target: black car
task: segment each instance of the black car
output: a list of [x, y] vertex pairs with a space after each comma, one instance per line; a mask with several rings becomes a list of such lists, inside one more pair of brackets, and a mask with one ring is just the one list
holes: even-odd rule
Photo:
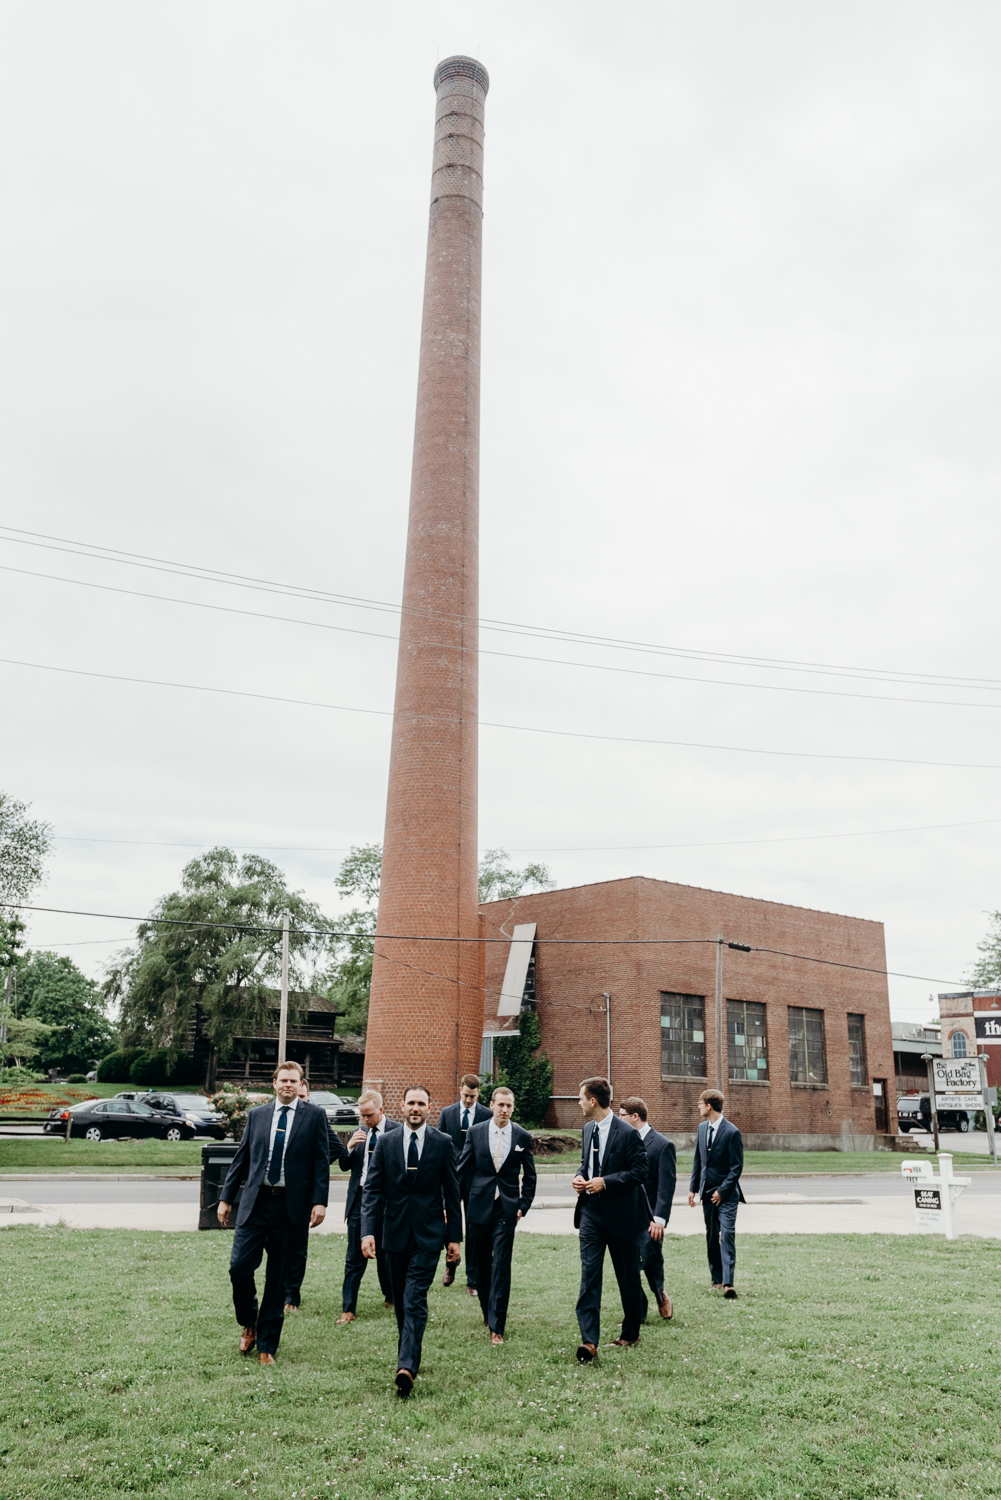
[[182, 1115], [193, 1128], [196, 1135], [209, 1136], [218, 1140], [224, 1139], [227, 1133], [227, 1118], [222, 1112], [215, 1109], [210, 1100], [201, 1095], [193, 1093], [179, 1093], [149, 1092], [141, 1095], [139, 1101], [155, 1109], [172, 1110]]
[[124, 1138], [157, 1138], [172, 1141], [189, 1140], [196, 1132], [184, 1115], [176, 1111], [155, 1109], [140, 1101], [113, 1098], [91, 1100], [65, 1108], [52, 1110], [43, 1128], [44, 1133], [65, 1135], [68, 1121], [71, 1135], [93, 1141]]
[[[932, 1118], [930, 1095], [913, 1093], [897, 1096], [897, 1110], [899, 1130], [903, 1133], [908, 1133], [912, 1130], [921, 1130], [931, 1134]], [[938, 1123], [940, 1131], [958, 1131], [964, 1133], [970, 1130], [969, 1112], [959, 1111], [938, 1110]]]
[[360, 1125], [360, 1113], [357, 1105], [341, 1098], [335, 1093], [322, 1090], [315, 1090], [310, 1093], [310, 1102], [323, 1109], [327, 1117], [328, 1127], [331, 1130]]

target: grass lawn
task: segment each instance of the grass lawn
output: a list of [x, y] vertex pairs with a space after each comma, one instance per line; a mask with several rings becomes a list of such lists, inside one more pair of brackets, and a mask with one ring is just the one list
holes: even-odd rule
[[[22, 1229], [0, 1235], [0, 1358], [0, 1493], [8, 1500], [141, 1495], [193, 1500], [235, 1489], [263, 1500], [339, 1500], [580, 1496], [601, 1500], [665, 1496], [696, 1500], [933, 1500], [1001, 1495], [1001, 1448], [997, 1418], [999, 1343], [996, 1292], [1001, 1253], [994, 1243], [870, 1237], [756, 1237], [740, 1243], [739, 1301], [727, 1304], [708, 1290], [703, 1251], [696, 1239], [670, 1240], [667, 1258], [676, 1319], [647, 1326], [637, 1350], [603, 1349], [595, 1367], [575, 1365], [578, 1248], [572, 1239], [519, 1236], [507, 1343], [495, 1351], [486, 1340], [477, 1304], [460, 1289], [434, 1286], [422, 1374], [410, 1402], [394, 1397], [395, 1321], [382, 1306], [373, 1272], [364, 1279], [358, 1324], [335, 1330], [345, 1241], [329, 1238], [312, 1243], [303, 1310], [288, 1322], [277, 1367], [271, 1372], [239, 1356], [228, 1291], [229, 1236]], [[616, 1333], [615, 1299], [606, 1295], [603, 1336]]]
[[166, 1168], [200, 1171], [203, 1141], [169, 1142], [154, 1139], [123, 1141], [90, 1142], [77, 1137], [67, 1144], [61, 1137], [30, 1138], [0, 1137], [0, 1172], [15, 1170], [28, 1171], [139, 1171]]

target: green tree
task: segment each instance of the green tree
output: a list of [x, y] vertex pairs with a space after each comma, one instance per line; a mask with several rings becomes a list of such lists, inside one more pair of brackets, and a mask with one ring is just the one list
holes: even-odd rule
[[[339, 918], [334, 959], [325, 977], [324, 994], [343, 1013], [337, 1028], [344, 1035], [365, 1035], [367, 1025], [383, 846], [378, 843], [352, 847], [341, 866], [335, 884], [342, 896], [361, 898], [365, 905], [348, 911]], [[555, 885], [547, 866], [531, 862], [520, 871], [509, 866], [507, 853], [502, 848], [486, 851], [479, 868], [479, 902], [515, 897], [528, 888], [547, 889]]]
[[16, 978], [18, 1015], [48, 1024], [53, 1029], [35, 1059], [39, 1067], [85, 1071], [111, 1051], [115, 1043], [114, 1029], [106, 1016], [98, 985], [82, 973], [69, 957], [46, 951], [32, 951], [18, 961]]
[[52, 1032], [53, 1028], [33, 1019], [7, 1017], [0, 1032], [0, 1067], [20, 1067], [30, 1060], [35, 1063]]
[[554, 1066], [541, 1049], [541, 1029], [538, 1016], [534, 1010], [523, 1010], [520, 1015], [517, 1035], [495, 1041], [495, 1055], [498, 1065], [498, 1077], [484, 1093], [489, 1097], [495, 1087], [503, 1085], [512, 1089], [515, 1099], [514, 1119], [528, 1129], [541, 1126], [551, 1095]]
[[240, 858], [227, 848], [215, 848], [184, 867], [181, 889], [160, 899], [149, 919], [138, 926], [136, 944], [112, 963], [104, 987], [105, 997], [119, 1003], [122, 1045], [151, 1051], [162, 1047], [173, 1060], [186, 1048], [197, 1010], [201, 1012], [204, 1033], [223, 1059], [232, 1055], [236, 1036], [252, 1034], [271, 1024], [281, 977], [281, 925], [284, 910], [290, 911], [290, 1014], [303, 1013], [303, 992], [314, 980], [315, 964], [327, 948], [329, 923], [316, 905], [290, 889], [277, 866], [255, 854]]
[[43, 879], [45, 859], [51, 844], [51, 826], [43, 821], [30, 819], [28, 813], [29, 805], [0, 791], [0, 986], [0, 1043], [4, 1038], [8, 1022], [15, 1016], [14, 996], [12, 989], [24, 928], [14, 909], [18, 904], [26, 902], [32, 891]]
[[978, 945], [980, 957], [974, 965], [969, 981], [972, 987], [978, 989], [988, 989], [1001, 984], [1001, 910], [988, 914], [990, 923], [987, 934]]

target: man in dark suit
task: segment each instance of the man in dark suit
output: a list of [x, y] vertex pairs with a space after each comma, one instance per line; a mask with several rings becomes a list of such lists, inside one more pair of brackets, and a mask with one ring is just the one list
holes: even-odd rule
[[701, 1200], [705, 1221], [708, 1259], [713, 1290], [721, 1290], [727, 1299], [737, 1298], [734, 1284], [735, 1262], [735, 1227], [738, 1203], [745, 1201], [739, 1181], [743, 1167], [743, 1149], [740, 1131], [723, 1116], [724, 1096], [717, 1089], [706, 1089], [699, 1097], [700, 1120], [688, 1198], [689, 1206], [694, 1207]]
[[[307, 1222], [297, 1229], [290, 1246], [287, 1267], [284, 1313], [287, 1315], [298, 1310], [301, 1302], [301, 1288], [305, 1273], [308, 1256], [308, 1242], [309, 1226]], [[298, 1093], [300, 1099], [308, 1103], [310, 1099], [310, 1086], [304, 1076], [300, 1081]]]
[[494, 1346], [503, 1344], [511, 1279], [511, 1259], [516, 1225], [527, 1214], [534, 1198], [537, 1177], [530, 1134], [511, 1120], [516, 1100], [508, 1087], [494, 1089], [490, 1104], [491, 1120], [470, 1126], [458, 1169], [460, 1192], [465, 1204], [467, 1231], [467, 1266], [470, 1258], [469, 1237], [475, 1232], [477, 1289], [483, 1315]]
[[[442, 1109], [439, 1119], [439, 1130], [449, 1135], [454, 1145], [456, 1164], [462, 1155], [468, 1131], [474, 1124], [488, 1122], [491, 1118], [491, 1110], [479, 1103], [480, 1079], [478, 1075], [466, 1074], [460, 1080], [459, 1101]], [[466, 1277], [468, 1295], [477, 1295], [477, 1254], [475, 1226], [471, 1226], [466, 1214]], [[447, 1263], [442, 1284], [449, 1287], [454, 1281], [458, 1263]], [[464, 1195], [463, 1206], [467, 1207]]]
[[[217, 1211], [220, 1224], [226, 1228], [237, 1187], [243, 1186], [231, 1256], [230, 1273], [237, 1321], [241, 1324], [240, 1353], [249, 1354], [257, 1343], [261, 1364], [274, 1364], [282, 1329], [288, 1257], [296, 1232], [319, 1225], [325, 1216], [329, 1190], [329, 1135], [324, 1111], [298, 1098], [302, 1070], [297, 1063], [281, 1062], [273, 1075], [276, 1102], [251, 1109], [239, 1146], [226, 1177]], [[259, 1308], [254, 1275], [266, 1253], [267, 1259], [264, 1291]]]
[[[641, 1231], [639, 1241], [641, 1264], [662, 1316], [666, 1320], [673, 1317], [673, 1304], [664, 1287], [663, 1239], [665, 1226], [669, 1220], [676, 1184], [676, 1154], [674, 1144], [648, 1124], [648, 1108], [644, 1100], [632, 1095], [619, 1106], [619, 1116], [638, 1132], [647, 1152], [648, 1174], [645, 1186], [645, 1200], [650, 1219], [649, 1225]], [[644, 1295], [644, 1322], [648, 1304]]]
[[[342, 1294], [342, 1312], [336, 1324], [344, 1325], [356, 1320], [358, 1291], [368, 1262], [361, 1249], [361, 1218], [362, 1196], [373, 1154], [381, 1135], [401, 1130], [401, 1124], [385, 1116], [382, 1094], [370, 1089], [360, 1096], [358, 1104], [362, 1125], [352, 1135], [337, 1159], [341, 1170], [351, 1172], [345, 1207], [345, 1219], [347, 1226], [347, 1246]], [[377, 1223], [374, 1235], [376, 1246], [376, 1263], [379, 1281], [387, 1308], [393, 1306], [393, 1293], [388, 1263], [382, 1248], [382, 1225]]]
[[420, 1365], [423, 1335], [428, 1317], [428, 1291], [435, 1275], [444, 1242], [449, 1261], [458, 1261], [462, 1236], [461, 1207], [453, 1146], [449, 1138], [427, 1124], [431, 1097], [424, 1086], [409, 1086], [404, 1093], [402, 1131], [384, 1134], [376, 1144], [362, 1196], [361, 1225], [363, 1254], [370, 1259], [376, 1256], [376, 1231], [381, 1221], [383, 1247], [388, 1259], [399, 1334], [396, 1382], [398, 1394], [405, 1399], [411, 1393]]
[[644, 1299], [640, 1278], [639, 1236], [650, 1220], [643, 1193], [647, 1177], [647, 1153], [638, 1133], [611, 1112], [611, 1086], [605, 1078], [593, 1077], [581, 1083], [579, 1098], [584, 1121], [581, 1167], [571, 1184], [578, 1195], [573, 1224], [580, 1230], [581, 1283], [576, 1310], [581, 1336], [576, 1358], [584, 1364], [592, 1361], [597, 1353], [604, 1258], [607, 1249], [611, 1257], [623, 1306], [623, 1320], [620, 1336], [611, 1342], [619, 1347], [634, 1347], [639, 1341]]

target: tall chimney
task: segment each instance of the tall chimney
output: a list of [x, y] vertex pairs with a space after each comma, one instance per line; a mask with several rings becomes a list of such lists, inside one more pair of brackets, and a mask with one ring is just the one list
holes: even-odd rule
[[380, 897], [365, 1062], [365, 1084], [380, 1089], [390, 1110], [398, 1110], [407, 1083], [424, 1083], [432, 1092], [432, 1117], [457, 1095], [459, 1077], [479, 1067], [483, 1010], [478, 946], [477, 845], [479, 375], [484, 102], [489, 85], [487, 71], [471, 57], [455, 56], [440, 63], [435, 72], [436, 124], [408, 536]]

